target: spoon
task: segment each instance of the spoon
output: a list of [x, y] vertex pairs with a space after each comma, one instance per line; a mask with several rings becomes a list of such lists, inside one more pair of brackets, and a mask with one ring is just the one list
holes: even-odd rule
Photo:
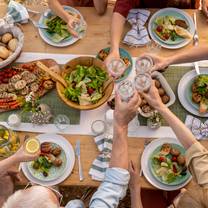
[[53, 79], [60, 83], [66, 88], [68, 87], [68, 85], [64, 79], [58, 74], [49, 69], [48, 67], [41, 62], [39, 60], [38, 62], [37, 60], [36, 65], [44, 71], [48, 73]]

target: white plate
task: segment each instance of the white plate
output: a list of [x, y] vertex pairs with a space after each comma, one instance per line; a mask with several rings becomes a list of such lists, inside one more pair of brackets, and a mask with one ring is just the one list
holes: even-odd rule
[[59, 178], [49, 181], [42, 181], [32, 176], [28, 169], [27, 164], [28, 163], [22, 163], [21, 167], [24, 174], [28, 180], [36, 184], [39, 184], [45, 186], [51, 186], [59, 184], [65, 180], [71, 173], [73, 169], [75, 161], [75, 157], [74, 150], [72, 146], [63, 136], [55, 134], [41, 134], [36, 137], [40, 140], [41, 143], [46, 142], [50, 142], [58, 144], [65, 152], [66, 156], [66, 167], [64, 172], [62, 176], [58, 177]]
[[153, 40], [160, 45], [165, 48], [172, 49], [176, 49], [181, 48], [189, 44], [192, 39], [184, 39], [184, 41], [180, 43], [175, 45], [167, 44], [161, 41], [157, 38], [152, 30], [152, 25], [154, 22], [156, 18], [156, 17], [161, 16], [166, 13], [176, 13], [180, 15], [181, 16], [183, 16], [186, 21], [187, 21], [190, 28], [190, 30], [189, 32], [193, 35], [194, 35], [195, 29], [194, 23], [192, 19], [189, 14], [188, 14], [182, 10], [175, 8], [163, 8], [165, 9], [161, 9], [153, 14], [150, 19], [148, 25], [148, 31], [152, 39]]
[[160, 183], [152, 174], [150, 168], [149, 170], [149, 165], [148, 161], [151, 155], [155, 149], [165, 143], [173, 143], [181, 145], [179, 141], [177, 139], [173, 138], [159, 138], [161, 139], [156, 139], [154, 140], [146, 146], [142, 155], [141, 160], [141, 167], [143, 171], [143, 173], [145, 177], [148, 181], [150, 183], [157, 188], [163, 190], [167, 191], [171, 191], [180, 189], [189, 183], [192, 178], [191, 176], [186, 182], [185, 182], [176, 186], [171, 185], [171, 186]]
[[[44, 41], [50, 45], [57, 47], [65, 47], [73, 44], [79, 40], [81, 38], [77, 38], [73, 37], [70, 39], [66, 41], [67, 40], [64, 40], [58, 43], [53, 42], [53, 41], [46, 36], [46, 34], [44, 34], [45, 29], [43, 29], [39, 28], [38, 30], [41, 37]], [[83, 17], [81, 13], [79, 11], [72, 7], [68, 6], [64, 6], [64, 9], [80, 15], [82, 23], [83, 22], [85, 22]], [[42, 14], [39, 20], [39, 24], [42, 24], [44, 18], [45, 18], [43, 14]], [[49, 9], [45, 11], [45, 13], [49, 13], [53, 12]]]
[[[168, 107], [174, 104], [174, 103], [176, 99], [175, 95], [173, 91], [165, 78], [162, 74], [162, 73], [155, 71], [154, 71], [151, 76], [156, 79], [160, 81], [161, 85], [165, 91], [165, 92], [170, 98], [169, 102], [166, 104], [164, 104]], [[144, 117], [149, 117], [153, 114], [151, 113], [144, 113], [139, 106], [138, 110], [140, 114]]]
[[[198, 110], [193, 106], [187, 98], [186, 91], [187, 93], [187, 87], [189, 87], [189, 82], [194, 79], [194, 78], [198, 76], [195, 70], [193, 70], [188, 72], [187, 72], [181, 79], [178, 85], [178, 97], [181, 104], [186, 110], [195, 115], [201, 117], [208, 117], [208, 113], [204, 114], [200, 114]], [[208, 74], [208, 68], [200, 68], [200, 73], [203, 74]]]

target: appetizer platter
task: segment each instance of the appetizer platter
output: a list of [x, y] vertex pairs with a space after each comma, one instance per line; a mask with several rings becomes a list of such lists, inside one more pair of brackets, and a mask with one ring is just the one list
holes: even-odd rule
[[96, 108], [106, 102], [111, 95], [113, 90], [113, 85], [114, 87], [113, 81], [109, 77], [105, 65], [99, 60], [92, 57], [80, 57], [74, 59], [70, 61], [66, 64], [62, 73], [62, 76], [65, 80], [67, 84], [67, 87], [64, 87], [61, 83], [57, 82], [56, 86], [58, 93], [60, 97], [65, 103], [71, 107], [82, 110], [87, 110]]
[[[191, 175], [188, 170], [185, 169], [184, 160], [185, 150], [176, 138], [161, 138], [159, 139], [155, 139], [145, 147], [144, 151], [141, 158], [141, 165], [145, 178], [154, 186], [162, 190], [170, 191], [177, 190], [183, 187], [189, 183], [191, 179]], [[167, 166], [164, 171], [162, 166]], [[161, 162], [166, 161], [165, 164]], [[168, 157], [168, 163], [166, 162]]]
[[[121, 77], [116, 80], [116, 82], [119, 82], [127, 78], [130, 73], [132, 69], [133, 64], [131, 56], [125, 49], [121, 48], [119, 48], [119, 51], [121, 59], [123, 60], [126, 65], [126, 69], [124, 73]], [[105, 61], [105, 60], [109, 54], [110, 50], [109, 46], [108, 48], [103, 48], [105, 49], [100, 50], [96, 57], [97, 58], [101, 60], [101, 61]]]
[[[17, 109], [23, 106], [25, 102], [26, 96], [33, 92], [35, 96], [39, 98], [46, 94], [49, 91], [54, 88], [55, 84], [51, 77], [36, 66], [36, 61], [28, 62], [28, 63], [12, 65], [1, 70], [0, 73], [0, 108], [1, 112], [11, 110]], [[42, 62], [52, 69], [58, 71], [59, 69], [57, 64], [54, 60], [46, 59], [40, 61]]]
[[59, 184], [67, 178], [71, 173], [73, 169], [75, 161], [75, 156], [74, 151], [72, 146], [63, 136], [55, 134], [41, 134], [36, 137], [41, 142], [41, 154], [39, 158], [35, 161], [31, 162], [26, 162], [21, 165], [24, 174], [31, 182], [45, 186], [51, 186]]
[[185, 74], [184, 75], [181, 79], [178, 85], [178, 97], [180, 102], [185, 109], [191, 113], [197, 116], [202, 117], [208, 117], [208, 103], [207, 91], [208, 69], [206, 68], [200, 68], [200, 71], [201, 75], [197, 75], [195, 70], [190, 71]]
[[34, 161], [28, 163], [28, 169], [31, 175], [40, 180], [48, 181], [53, 180], [57, 177], [62, 175], [65, 170], [66, 166], [66, 155], [64, 151], [60, 146], [55, 143], [49, 142], [43, 142], [41, 145], [41, 152], [39, 157]]
[[160, 146], [159, 146], [155, 149], [150, 157], [150, 169], [154, 177], [162, 183], [169, 185], [177, 185], [182, 183], [187, 180], [189, 176], [187, 168], [185, 162], [185, 158], [184, 153], [185, 155], [185, 149], [181, 146], [177, 144], [171, 143], [165, 143]]
[[[175, 96], [171, 88], [166, 80], [163, 75], [159, 72], [153, 72], [152, 75], [153, 80], [155, 80], [155, 82], [156, 88], [157, 88], [162, 101], [165, 105], [169, 107], [170, 106], [175, 102]], [[142, 96], [142, 101], [140, 105], [138, 110], [141, 115], [145, 117], [150, 117], [152, 113], [154, 110], [147, 102]]]
[[1, 26], [0, 29], [0, 69], [8, 65], [17, 58], [20, 53], [23, 46], [24, 38], [24, 36], [21, 30], [17, 27], [16, 26], [8, 27]]
[[76, 30], [79, 35], [79, 37], [73, 37], [67, 29], [67, 23], [53, 13], [50, 9], [46, 10], [40, 18], [39, 23], [39, 24], [44, 26], [46, 28], [39, 28], [39, 33], [42, 39], [50, 45], [58, 47], [64, 47], [72, 44], [79, 40], [80, 38], [84, 36], [86, 28], [86, 24], [83, 17], [79, 11], [69, 6], [63, 6], [64, 10], [68, 12], [68, 13], [81, 21], [81, 25], [77, 26]]
[[194, 24], [192, 19], [187, 13], [182, 10], [175, 8], [166, 8], [160, 10], [153, 14], [151, 18], [150, 19], [148, 26], [148, 30], [151, 37], [154, 41], [162, 46], [162, 47], [171, 49], [175, 49], [183, 47], [189, 43], [192, 39], [195, 29]]

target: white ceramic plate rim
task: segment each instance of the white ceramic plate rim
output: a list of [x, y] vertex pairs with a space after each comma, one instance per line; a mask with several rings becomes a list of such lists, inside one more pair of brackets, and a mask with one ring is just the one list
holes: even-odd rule
[[[46, 37], [43, 32], [44, 29], [39, 28], [38, 30], [41, 37], [44, 41], [50, 45], [57, 47], [65, 47], [71, 45], [80, 39], [80, 38], [71, 37], [73, 38], [65, 42], [56, 43]], [[64, 7], [69, 9], [70, 10], [74, 11], [74, 13], [76, 13], [80, 15], [82, 21], [83, 20], [84, 22], [84, 19], [82, 15], [79, 11], [72, 7], [68, 6], [64, 6]], [[40, 25], [44, 17], [43, 14], [42, 14], [39, 20]], [[51, 10], [49, 9], [45, 11], [51, 12]]]
[[174, 138], [161, 138], [153, 140], [150, 144], [149, 144], [146, 146], [143, 152], [141, 159], [141, 167], [143, 171], [143, 173], [148, 182], [157, 188], [163, 190], [167, 191], [171, 191], [180, 189], [189, 183], [192, 178], [191, 176], [188, 180], [181, 184], [177, 185], [173, 185], [169, 186], [162, 183], [155, 179], [151, 172], [149, 168], [148, 160], [154, 150], [159, 146], [165, 143], [173, 143], [178, 144], [182, 146], [178, 140]]
[[165, 44], [165, 43], [159, 41], [154, 35], [151, 27], [152, 23], [155, 19], [156, 17], [160, 15], [164, 12], [171, 11], [178, 13], [184, 16], [185, 16], [186, 20], [187, 20], [190, 27], [190, 32], [193, 36], [194, 34], [195, 28], [194, 23], [191, 17], [187, 13], [182, 10], [175, 8], [163, 8], [165, 9], [161, 9], [153, 14], [150, 19], [148, 25], [148, 30], [150, 35], [152, 39], [153, 40], [158, 44], [165, 48], [170, 49], [176, 49], [181, 48], [189, 44], [192, 39], [185, 40], [181, 43], [174, 45]]
[[[208, 113], [204, 114], [200, 114], [198, 110], [193, 107], [189, 102], [186, 95], [185, 96], [187, 86], [190, 81], [194, 78], [198, 76], [195, 70], [193, 70], [188, 72], [187, 72], [181, 79], [178, 85], [178, 97], [181, 104], [186, 110], [195, 115], [201, 117], [208, 117]], [[208, 68], [200, 68], [200, 73], [203, 74], [208, 74]]]
[[59, 184], [65, 180], [71, 173], [73, 169], [75, 161], [75, 157], [74, 150], [72, 146], [69, 142], [69, 141], [64, 138], [63, 136], [55, 134], [41, 134], [36, 137], [42, 142], [52, 142], [57, 144], [65, 151], [66, 157], [66, 167], [64, 172], [63, 175], [62, 175], [56, 179], [49, 181], [43, 181], [36, 178], [32, 176], [27, 167], [27, 163], [22, 163], [21, 167], [24, 174], [28, 180], [36, 184], [39, 184], [45, 186], [51, 186]]

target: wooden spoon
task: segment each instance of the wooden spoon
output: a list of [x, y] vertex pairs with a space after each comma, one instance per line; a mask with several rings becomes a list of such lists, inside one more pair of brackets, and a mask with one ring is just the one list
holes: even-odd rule
[[38, 67], [46, 72], [56, 81], [60, 83], [66, 88], [68, 87], [68, 85], [66, 81], [58, 74], [49, 69], [48, 67], [41, 62], [39, 61], [37, 61], [36, 64]]

